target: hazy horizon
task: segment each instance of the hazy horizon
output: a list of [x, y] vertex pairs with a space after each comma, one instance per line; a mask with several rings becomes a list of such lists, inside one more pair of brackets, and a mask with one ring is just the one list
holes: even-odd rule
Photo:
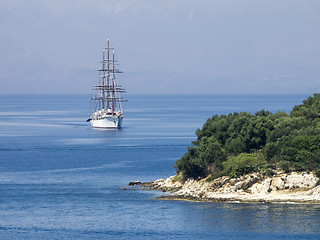
[[320, 31], [320, 1], [314, 0], [301, 1], [297, 0], [184, 0], [164, 1], [144, 0], [101, 0], [83, 1], [70, 0], [64, 1], [17, 0], [0, 2], [0, 27], [1, 35], [0, 56], [0, 94], [90, 94], [90, 86], [98, 81], [97, 68], [108, 37], [116, 52], [116, 57], [120, 64], [119, 68], [124, 72], [118, 78], [119, 83], [125, 87], [128, 94], [287, 94], [310, 94], [320, 91]]

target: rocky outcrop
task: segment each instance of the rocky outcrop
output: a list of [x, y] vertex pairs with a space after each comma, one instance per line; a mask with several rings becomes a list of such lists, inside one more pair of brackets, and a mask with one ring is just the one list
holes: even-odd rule
[[309, 202], [320, 203], [320, 186], [316, 186], [319, 180], [313, 173], [301, 172], [303, 173], [293, 172], [289, 174], [281, 172], [278, 172], [271, 177], [267, 177], [259, 173], [250, 174], [236, 178], [222, 177], [209, 182], [205, 179], [200, 180], [188, 179], [184, 182], [176, 180], [177, 176], [173, 176], [167, 179], [160, 179], [147, 184], [141, 183], [141, 187], [147, 189], [156, 189], [167, 192], [171, 192], [170, 196], [159, 197], [162, 199], [176, 199], [200, 201], [231, 201], [254, 202]]

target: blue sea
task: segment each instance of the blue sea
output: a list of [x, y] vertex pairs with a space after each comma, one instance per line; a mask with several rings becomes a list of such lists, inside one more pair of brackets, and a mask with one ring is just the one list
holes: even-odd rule
[[284, 204], [208, 203], [154, 200], [163, 192], [156, 191], [132, 190], [120, 190], [131, 181], [150, 181], [161, 178], [166, 178], [175, 174], [174, 164], [186, 151], [188, 146], [196, 139], [194, 132], [213, 114], [225, 114], [244, 111], [252, 113], [264, 109], [275, 113], [279, 110], [289, 112], [293, 106], [301, 103], [308, 95], [298, 95], [127, 95], [128, 101], [124, 107], [125, 113], [122, 130], [104, 130], [92, 129], [86, 121], [89, 116], [91, 106], [88, 95], [0, 95], [0, 239], [243, 239], [320, 239], [320, 205], [283, 203]]

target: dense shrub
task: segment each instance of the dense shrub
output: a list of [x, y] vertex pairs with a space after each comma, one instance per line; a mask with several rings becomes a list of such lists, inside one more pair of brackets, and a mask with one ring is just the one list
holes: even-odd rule
[[201, 129], [196, 130], [197, 139], [184, 155], [176, 163], [177, 172], [182, 174], [186, 177], [200, 178], [210, 175], [214, 178], [222, 175], [239, 176], [254, 171], [263, 171], [269, 174], [273, 173], [271, 169], [280, 168], [287, 172], [294, 170], [299, 171], [314, 171], [320, 168], [320, 94], [314, 94], [314, 96], [304, 100], [302, 105], [295, 106], [292, 111], [288, 114], [284, 112], [273, 113], [263, 110], [254, 114], [244, 112], [218, 116], [219, 115], [215, 115], [206, 122]]
[[252, 153], [250, 154], [246, 153], [242, 153], [234, 157], [232, 157], [223, 163], [224, 170], [223, 171], [224, 175], [227, 175], [231, 177], [238, 177], [242, 175], [250, 173], [259, 169], [259, 166], [263, 166], [266, 163], [264, 159], [262, 154], [259, 152], [255, 152], [257, 153]]

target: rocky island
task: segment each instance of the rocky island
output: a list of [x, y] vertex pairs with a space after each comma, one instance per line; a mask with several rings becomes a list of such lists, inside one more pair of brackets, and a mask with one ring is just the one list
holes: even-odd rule
[[282, 112], [273, 113], [263, 110], [254, 114], [243, 112], [220, 116], [216, 115], [208, 119], [201, 129], [196, 130], [197, 140], [188, 147], [187, 152], [174, 164], [178, 174], [167, 179], [161, 179], [148, 183], [135, 182], [129, 185], [139, 185], [146, 189], [158, 189], [171, 194], [160, 197], [160, 199], [204, 201], [230, 201], [253, 202], [297, 202], [320, 203], [320, 94], [315, 94], [302, 102], [303, 104], [295, 106], [289, 114]]

